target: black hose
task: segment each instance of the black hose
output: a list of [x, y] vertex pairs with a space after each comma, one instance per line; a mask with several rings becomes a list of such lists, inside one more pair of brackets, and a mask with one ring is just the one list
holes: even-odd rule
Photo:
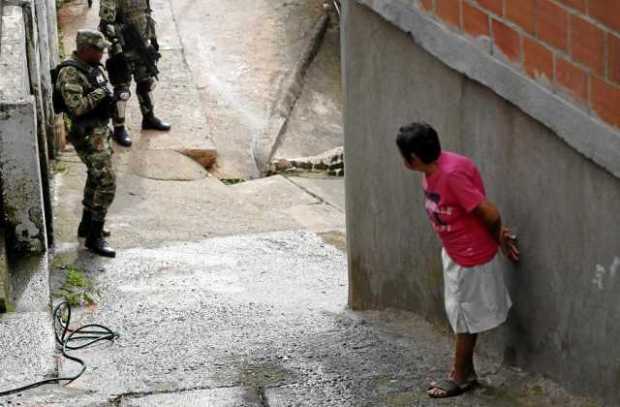
[[101, 341], [107, 340], [112, 341], [119, 336], [119, 335], [108, 328], [98, 324], [91, 324], [80, 327], [74, 330], [69, 328], [71, 320], [71, 307], [66, 301], [59, 304], [54, 308], [53, 315], [53, 321], [56, 341], [58, 348], [64, 357], [81, 365], [80, 372], [74, 376], [53, 378], [44, 380], [17, 388], [5, 391], [0, 391], [0, 396], [5, 396], [21, 392], [45, 385], [63, 382], [71, 383], [83, 375], [86, 369], [86, 365], [84, 361], [76, 357], [68, 355], [67, 352], [82, 349]]

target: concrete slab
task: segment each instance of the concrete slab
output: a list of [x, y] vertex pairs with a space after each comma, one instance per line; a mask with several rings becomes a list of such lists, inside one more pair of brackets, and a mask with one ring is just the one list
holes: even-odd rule
[[310, 67], [304, 80], [304, 87], [302, 93], [293, 110], [275, 157], [282, 158], [306, 157], [320, 154], [336, 147], [344, 145], [344, 137], [342, 111], [343, 107], [343, 96], [341, 86], [340, 61], [340, 49], [339, 26], [332, 26], [327, 30], [319, 52]]
[[[127, 117], [127, 124], [135, 145], [130, 150], [118, 147], [116, 151], [121, 155], [127, 155], [126, 160], [132, 160], [131, 153], [142, 150], [174, 150], [185, 154], [206, 168], [210, 168], [215, 162], [217, 151], [206, 120], [206, 116], [201, 106], [199, 93], [184, 56], [169, 1], [160, 0], [152, 2], [157, 27], [162, 29], [162, 58], [159, 63], [160, 79], [153, 94], [155, 101], [155, 111], [163, 119], [170, 122], [174, 128], [169, 132], [141, 131], [141, 115], [135, 92], [128, 106]], [[85, 2], [74, 2], [62, 8], [60, 12], [60, 19], [64, 34], [63, 42], [67, 55], [75, 48], [75, 35], [78, 29], [87, 27], [96, 28], [99, 22], [98, 14], [99, 2], [95, 0], [93, 4], [93, 8], [89, 10]]]
[[[231, 386], [238, 383], [251, 387], [261, 384], [278, 383], [287, 376], [286, 369], [275, 363], [305, 336], [317, 334], [334, 328], [329, 314], [338, 312], [346, 306], [346, 267], [344, 254], [309, 232], [282, 232], [212, 239], [203, 242], [178, 244], [151, 249], [133, 249], [121, 252], [116, 259], [103, 263], [97, 263], [88, 258], [77, 258], [74, 264], [87, 272], [102, 293], [101, 305], [94, 309], [75, 310], [75, 321], [81, 323], [95, 322], [103, 324], [119, 332], [121, 337], [114, 343], [75, 353], [89, 361], [89, 374], [69, 386], [74, 389], [88, 390], [111, 397], [131, 392], [168, 392], [196, 388]], [[73, 372], [74, 366], [62, 366], [63, 373]]]
[[305, 228], [314, 232], [319, 233], [333, 231], [345, 231], [345, 220], [344, 213], [330, 205], [322, 204], [314, 205], [301, 205], [288, 208], [284, 212], [288, 214]]
[[123, 399], [120, 404], [120, 407], [163, 407], [168, 406], [173, 407], [194, 407], [198, 406], [219, 407], [262, 407], [263, 405], [258, 395], [254, 390], [236, 387], [230, 388], [204, 390], [184, 392], [172, 394], [163, 394], [153, 395], [141, 398], [129, 399]]
[[345, 208], [345, 190], [344, 177], [328, 177], [298, 176], [292, 177], [293, 176], [287, 178], [293, 183], [314, 196], [344, 212]]
[[14, 406], [27, 407], [111, 407], [115, 405], [106, 399], [98, 398], [87, 391], [78, 391], [67, 388], [61, 385], [47, 385], [45, 386], [30, 390], [22, 393], [4, 397], [0, 397], [0, 407], [12, 407]]
[[[153, 180], [127, 174], [127, 163], [121, 162], [129, 156], [115, 155], [118, 185], [115, 201], [110, 209], [107, 223], [113, 234], [109, 241], [118, 247], [153, 246], [165, 241], [193, 241], [216, 236], [277, 230], [300, 229], [301, 225], [288, 215], [278, 210], [263, 210], [252, 203], [242, 194], [237, 195], [229, 188], [213, 177], [184, 182], [176, 182]], [[77, 243], [76, 232], [82, 210], [82, 197], [85, 178], [85, 167], [73, 153], [66, 153], [61, 156], [62, 169], [56, 176], [55, 181], [57, 186], [54, 199], [57, 216], [56, 221], [56, 236], [61, 251], [65, 247], [74, 253]]]
[[[159, 64], [160, 74], [160, 80], [154, 93], [155, 101], [155, 111], [158, 116], [172, 124], [172, 130], [168, 132], [142, 131], [139, 144], [132, 151], [143, 149], [159, 150], [167, 149], [185, 153], [193, 158], [207, 169], [214, 164], [217, 153], [204, 112], [200, 103], [199, 94], [191, 73], [185, 62], [183, 50], [164, 50]], [[137, 127], [141, 122], [137, 103], [132, 103], [131, 117], [133, 134], [137, 134], [139, 130]], [[175, 24], [171, 20], [168, 24]]]
[[22, 99], [30, 95], [30, 84], [28, 74], [26, 45], [25, 41], [26, 33], [23, 18], [23, 12], [20, 6], [7, 5], [3, 7], [2, 21], [0, 24], [2, 31], [0, 34], [0, 73], [0, 99], [5, 100], [13, 100]]
[[[54, 337], [50, 314], [45, 312], [31, 312], [29, 313], [12, 313], [0, 315], [0, 366], [0, 391], [29, 384], [55, 375], [56, 370]], [[0, 398], [0, 406], [4, 400]]]
[[237, 196], [251, 203], [260, 208], [269, 210], [276, 209], [283, 209], [299, 205], [310, 205], [319, 203], [319, 200], [313, 197], [294, 185], [282, 176], [278, 175], [236, 184], [230, 187], [231, 192]]
[[50, 313], [50, 306], [51, 302], [50, 297], [49, 278], [50, 280], [48, 253], [40, 255], [34, 255], [10, 261], [9, 265], [11, 272], [11, 288], [12, 304], [16, 312], [45, 312]]
[[198, 163], [184, 155], [175, 151], [167, 150], [147, 150], [133, 155], [133, 159], [129, 163], [129, 168], [132, 173], [138, 176], [155, 180], [180, 181], [189, 181], [202, 179], [208, 177], [208, 172]]
[[0, 313], [6, 312], [9, 306], [10, 302], [10, 286], [9, 273], [6, 252], [5, 231], [3, 225], [3, 221], [0, 220]]
[[185, 51], [185, 55], [199, 89], [213, 139], [218, 147], [220, 176], [228, 178], [245, 178], [258, 175], [251, 151], [254, 137], [268, 126], [271, 109], [278, 98], [281, 83], [293, 68], [304, 49], [306, 36], [311, 30], [316, 19], [322, 12], [320, 1], [295, 0], [237, 0], [232, 8], [229, 3], [216, 0], [205, 0], [198, 2], [191, 0], [176, 0], [171, 3]]
[[10, 252], [27, 254], [44, 252], [47, 248], [47, 237], [43, 190], [44, 185], [39, 162], [39, 148], [37, 136], [36, 108], [33, 97], [17, 101], [0, 101], [0, 172], [2, 188], [0, 192], [8, 236], [7, 241]]

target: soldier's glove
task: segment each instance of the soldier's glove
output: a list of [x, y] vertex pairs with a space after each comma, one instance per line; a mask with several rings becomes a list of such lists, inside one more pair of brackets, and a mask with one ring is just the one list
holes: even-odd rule
[[154, 49], [159, 52], [160, 50], [160, 46], [156, 37], [152, 37], [150, 41]]
[[109, 96], [111, 93], [107, 87], [101, 87], [92, 91], [89, 95], [94, 100], [96, 104], [98, 104]]
[[111, 83], [115, 85], [125, 83], [131, 82], [130, 69], [129, 64], [127, 59], [123, 53], [119, 53], [109, 57], [106, 62], [106, 69], [108, 73], [109, 77]]
[[122, 40], [119, 34], [116, 29], [115, 25], [104, 20], [100, 20], [99, 29], [104, 35], [112, 44], [109, 50], [109, 55], [116, 55], [123, 52], [123, 47]]
[[155, 47], [151, 42], [146, 48], [146, 50], [149, 56], [149, 59], [155, 62], [159, 61], [161, 57], [161, 53]]
[[112, 117], [114, 112], [116, 101], [117, 103], [117, 97], [108, 86], [103, 86], [94, 91], [102, 90], [105, 95], [99, 103], [96, 108], [97, 113], [100, 118], [108, 119]]

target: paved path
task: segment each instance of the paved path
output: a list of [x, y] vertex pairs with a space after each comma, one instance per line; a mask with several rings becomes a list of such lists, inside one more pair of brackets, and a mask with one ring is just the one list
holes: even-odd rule
[[[444, 327], [432, 326], [413, 314], [397, 312], [355, 313], [347, 310], [347, 276], [344, 227], [344, 194], [342, 179], [290, 178], [278, 176], [227, 186], [166, 143], [177, 134], [192, 134], [178, 120], [206, 115], [206, 130], [195, 133], [215, 140], [221, 155], [220, 174], [245, 177], [253, 170], [247, 147], [254, 133], [266, 123], [271, 103], [277, 99], [279, 83], [303, 47], [303, 34], [317, 15], [316, 3], [303, 0], [153, 0], [163, 36], [164, 70], [187, 69], [193, 82], [181, 83], [190, 93], [198, 89], [192, 104], [166, 102], [167, 92], [156, 92], [158, 105], [178, 109], [173, 116], [176, 131], [166, 135], [143, 133], [131, 150], [118, 149], [115, 160], [120, 187], [108, 221], [119, 256], [115, 259], [96, 258], [79, 247], [75, 237], [84, 178], [84, 168], [71, 149], [62, 154], [54, 182], [58, 247], [51, 268], [52, 292], [62, 284], [67, 268], [82, 270], [100, 292], [95, 306], [75, 309], [74, 323], [102, 322], [122, 335], [115, 342], [79, 352], [89, 364], [85, 376], [68, 386], [51, 386], [0, 400], [0, 406], [174, 406], [247, 407], [304, 406], [312, 407], [409, 406], [584, 406], [583, 401], [570, 398], [550, 382], [504, 367], [493, 354], [478, 358], [478, 369], [484, 378], [482, 387], [459, 399], [431, 402], [424, 393], [429, 380], [445, 375], [452, 346]], [[1, 319], [4, 334], [19, 330], [19, 336], [0, 337], [8, 357], [0, 361], [0, 389], [47, 374], [75, 372], [72, 362], [51, 358], [50, 334], [32, 312], [26, 321]], [[91, 24], [97, 20], [80, 2], [74, 2], [64, 28], [69, 38], [80, 21]], [[30, 330], [37, 330], [43, 351], [32, 351]], [[304, 113], [300, 110], [294, 130], [301, 136]], [[133, 131], [139, 118], [134, 102], [130, 116]]]

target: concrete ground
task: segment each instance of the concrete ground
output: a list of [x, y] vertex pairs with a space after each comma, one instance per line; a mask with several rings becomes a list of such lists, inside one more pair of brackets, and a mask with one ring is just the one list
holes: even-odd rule
[[[81, 378], [67, 386], [52, 385], [0, 399], [0, 406], [208, 406], [213, 407], [272, 406], [594, 406], [587, 401], [572, 397], [549, 381], [506, 367], [496, 355], [478, 356], [477, 363], [483, 386], [460, 398], [432, 402], [424, 392], [429, 381], [447, 374], [452, 345], [444, 327], [432, 326], [414, 314], [394, 311], [360, 313], [347, 310], [347, 277], [343, 179], [305, 173], [294, 177], [274, 176], [230, 185], [231, 179], [252, 177], [251, 138], [269, 117], [269, 104], [277, 100], [278, 84], [303, 47], [304, 34], [321, 12], [315, 1], [214, 1], [157, 0], [152, 2], [165, 40], [163, 69], [188, 68], [192, 81], [155, 94], [160, 111], [171, 114], [175, 128], [170, 134], [139, 133], [137, 106], [133, 103], [129, 118], [137, 143], [130, 150], [118, 148], [114, 157], [119, 189], [107, 223], [113, 234], [109, 241], [119, 250], [117, 259], [95, 257], [80, 247], [75, 236], [85, 175], [83, 166], [70, 147], [56, 164], [55, 203], [57, 248], [49, 269], [52, 294], [65, 283], [68, 270], [80, 270], [93, 285], [95, 304], [74, 309], [73, 324], [101, 323], [120, 334], [117, 340], [73, 353], [86, 361], [88, 368]], [[76, 364], [54, 355], [48, 308], [31, 294], [42, 281], [40, 276], [23, 282], [21, 312], [0, 319], [0, 352], [1, 390], [44, 377], [76, 372]], [[300, 136], [315, 127], [302, 126], [308, 116], [298, 109], [329, 117], [313, 144], [336, 145], [339, 109], [318, 110], [303, 102], [293, 112], [292, 129], [297, 133], [284, 144], [289, 151], [312, 151]], [[220, 157], [216, 172], [227, 184], [183, 154], [183, 142], [193, 143], [192, 134], [215, 142]], [[75, 0], [63, 20], [66, 38], [72, 37], [78, 21], [95, 21], [94, 13]], [[340, 100], [322, 80], [310, 81], [304, 92], [328, 95], [314, 100]], [[175, 92], [185, 93], [190, 100], [180, 104]], [[329, 30], [325, 46], [336, 46]], [[194, 127], [183, 125], [186, 111]]]

